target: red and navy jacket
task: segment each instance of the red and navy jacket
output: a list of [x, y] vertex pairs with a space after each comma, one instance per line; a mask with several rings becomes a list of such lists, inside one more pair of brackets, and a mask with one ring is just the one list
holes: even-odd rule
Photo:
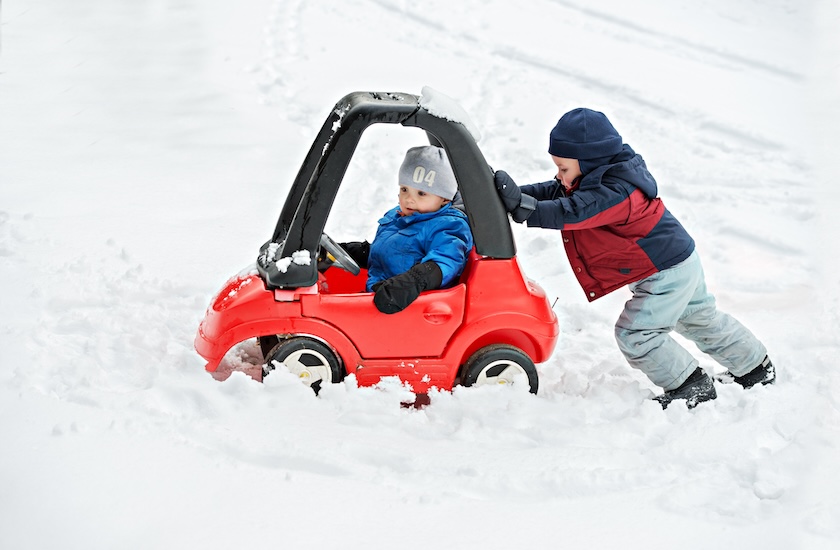
[[611, 164], [599, 166], [581, 178], [578, 185], [568, 192], [557, 180], [522, 186], [520, 191], [537, 199], [537, 207], [527, 220], [527, 225], [562, 230], [564, 246], [573, 271], [590, 302], [623, 286], [669, 268], [685, 260], [694, 250], [695, 242], [657, 196], [657, 183], [647, 169], [644, 160], [625, 144], [622, 152], [611, 159]]

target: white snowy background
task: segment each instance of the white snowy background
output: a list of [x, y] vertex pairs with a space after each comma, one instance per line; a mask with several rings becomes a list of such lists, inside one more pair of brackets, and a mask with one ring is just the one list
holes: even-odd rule
[[[837, 140], [840, 50], [832, 37], [840, 26], [837, 1], [759, 0], [524, 0], [408, 1], [400, 0], [4, 0], [0, 13], [0, 549], [253, 548], [674, 548], [817, 549], [840, 548], [840, 376]], [[521, 185], [553, 176], [546, 137], [559, 116], [578, 105], [603, 110], [657, 176], [665, 202], [695, 238], [720, 307], [742, 320], [766, 343], [778, 368], [778, 384], [745, 392], [735, 385], [718, 385], [719, 399], [690, 411], [678, 405], [662, 411], [646, 378], [626, 365], [614, 342], [611, 327], [628, 295], [625, 289], [589, 305], [569, 269], [557, 232], [514, 227], [524, 271], [554, 297], [563, 335], [551, 360], [539, 366], [542, 387], [537, 397], [488, 387], [433, 394], [431, 406], [418, 410], [398, 406], [406, 394], [396, 383], [359, 389], [349, 380], [314, 395], [287, 372], [276, 372], [261, 385], [239, 371], [222, 383], [211, 378], [191, 344], [205, 308], [227, 278], [253, 262], [272, 230], [291, 182], [327, 112], [345, 93], [361, 90], [419, 93], [426, 84], [458, 100], [482, 132], [481, 147], [492, 167], [507, 170]], [[326, 228], [336, 240], [372, 238], [379, 215], [396, 203], [396, 173], [406, 147], [425, 143], [418, 130], [391, 126], [366, 133]], [[697, 351], [704, 369], [723, 370]]]

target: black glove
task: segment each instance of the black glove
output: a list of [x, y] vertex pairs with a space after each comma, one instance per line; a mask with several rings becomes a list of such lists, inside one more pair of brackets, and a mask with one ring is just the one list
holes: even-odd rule
[[513, 220], [518, 223], [524, 222], [536, 208], [537, 200], [529, 195], [523, 194], [518, 186], [506, 172], [500, 170], [494, 173], [494, 179], [497, 190], [507, 212], [511, 213]]
[[527, 220], [536, 208], [537, 204], [537, 200], [533, 197], [522, 192], [521, 197], [521, 201], [519, 207], [514, 210], [511, 214], [512, 219], [517, 223], [521, 223]]
[[338, 243], [353, 259], [360, 267], [365, 268], [367, 267], [370, 248], [370, 244], [366, 241], [361, 242], [350, 242]]
[[388, 314], [396, 313], [403, 310], [417, 298], [422, 291], [435, 289], [439, 288], [442, 282], [442, 273], [440, 268], [433, 260], [416, 265], [404, 273], [389, 278], [374, 285], [374, 303], [379, 311]]
[[[352, 259], [362, 268], [367, 268], [368, 262], [370, 244], [366, 241], [362, 242], [354, 242], [336, 243], [345, 250]], [[323, 273], [333, 265], [333, 261], [332, 256], [328, 257], [327, 251], [323, 246], [319, 248], [318, 255], [316, 259], [319, 272]]]
[[494, 173], [494, 179], [497, 191], [502, 201], [507, 212], [512, 212], [519, 206], [521, 199], [521, 191], [518, 186], [506, 172], [501, 170]]

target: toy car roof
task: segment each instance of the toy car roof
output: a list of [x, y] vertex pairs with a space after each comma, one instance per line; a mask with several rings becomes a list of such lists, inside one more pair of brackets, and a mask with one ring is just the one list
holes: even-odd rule
[[[315, 256], [327, 218], [350, 160], [365, 129], [372, 124], [385, 123], [416, 127], [425, 130], [430, 142], [445, 149], [455, 174], [478, 254], [495, 258], [512, 258], [516, 252], [509, 220], [495, 189], [492, 172], [472, 135], [463, 124], [433, 114], [421, 105], [421, 97], [412, 94], [383, 92], [355, 92], [347, 95], [336, 104], [315, 139], [291, 187], [272, 237], [260, 250], [257, 267], [268, 288], [297, 288], [314, 285], [318, 277]], [[280, 262], [284, 269], [278, 267], [278, 259], [290, 257], [296, 251], [309, 251], [311, 262]]]

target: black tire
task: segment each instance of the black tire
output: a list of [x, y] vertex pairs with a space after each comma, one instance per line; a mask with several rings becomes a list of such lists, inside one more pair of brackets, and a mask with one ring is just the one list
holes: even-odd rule
[[343, 379], [344, 371], [340, 362], [335, 354], [328, 346], [317, 340], [306, 337], [294, 337], [287, 339], [283, 339], [268, 352], [262, 376], [266, 376], [275, 368], [274, 361], [285, 363], [290, 371], [298, 375], [303, 382], [311, 387], [317, 396], [323, 384], [327, 383], [338, 383]]
[[524, 374], [527, 378], [530, 393], [537, 394], [539, 383], [537, 369], [529, 356], [516, 347], [504, 344], [496, 344], [482, 348], [472, 355], [463, 367], [462, 385], [467, 386], [491, 384], [508, 384], [515, 385], [515, 377]]

